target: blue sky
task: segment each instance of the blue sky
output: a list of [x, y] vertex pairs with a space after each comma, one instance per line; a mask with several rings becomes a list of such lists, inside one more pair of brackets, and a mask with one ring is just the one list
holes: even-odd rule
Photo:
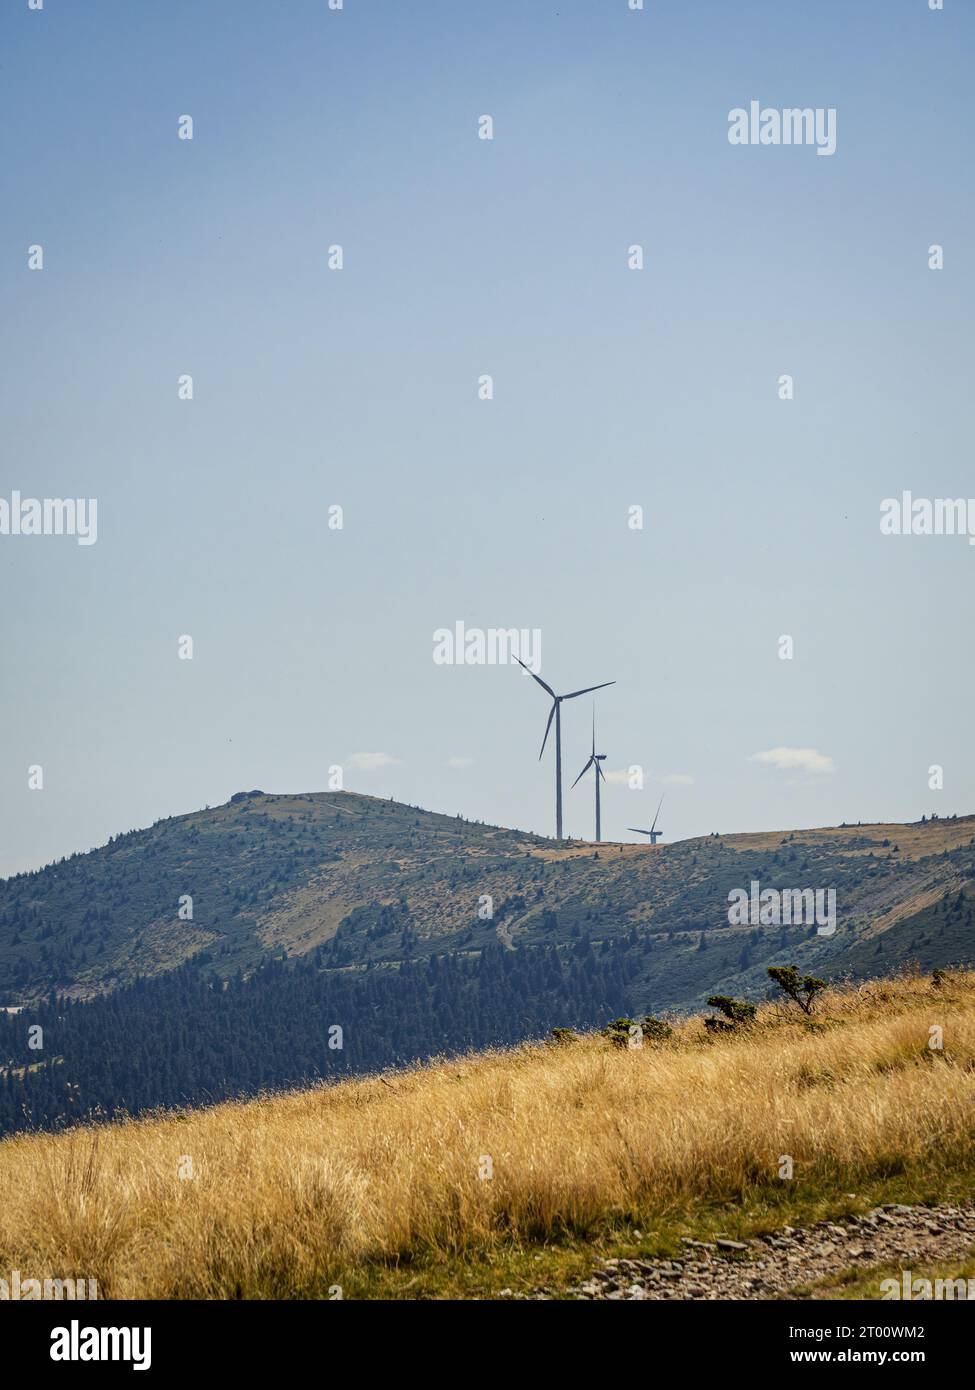
[[[879, 502], [907, 487], [920, 497], [975, 497], [971, 467], [972, 9], [954, 0], [932, 13], [925, 0], [717, 3], [440, 3], [208, 3], [25, 2], [4, 6], [0, 258], [5, 323], [3, 495], [98, 498], [98, 541], [2, 535], [0, 872], [14, 872], [254, 786], [273, 791], [324, 789], [329, 765], [342, 764], [348, 788], [550, 833], [553, 767], [537, 760], [546, 700], [518, 668], [434, 665], [432, 632], [446, 625], [540, 628], [543, 676], [561, 691], [615, 678], [597, 704], [606, 768], [645, 767], [643, 792], [612, 783], [604, 799], [604, 836], [646, 823], [665, 785], [665, 836], [975, 811], [971, 726], [973, 549], [960, 537], [881, 537]], [[755, 99], [767, 107], [836, 107], [837, 149], [730, 146], [727, 113]], [[566, 787], [588, 756], [590, 705], [565, 707]], [[817, 749], [832, 772], [782, 768], [752, 756], [774, 748]], [[591, 835], [591, 793], [566, 791], [566, 832]], [[44, 245], [44, 270], [27, 270], [27, 247]], [[626, 269], [631, 244], [645, 247], [645, 270]], [[930, 244], [945, 246], [945, 270], [928, 270]], [[495, 399], [477, 400], [480, 374], [493, 375]], [[194, 660], [177, 659], [179, 635], [194, 636]], [[944, 791], [928, 791], [930, 765], [944, 766]], [[795, 400], [777, 398], [782, 373], [795, 377]], [[27, 768], [44, 767], [44, 790], [28, 790]], [[182, 373], [194, 376], [194, 400], [176, 397]], [[494, 140], [476, 138], [480, 115], [493, 116]], [[793, 636], [795, 659], [778, 659], [779, 635]], [[630, 505], [644, 507], [644, 530], [627, 528]], [[182, 114], [194, 117], [193, 141], [176, 138]], [[327, 247], [338, 243], [345, 269], [328, 270]], [[331, 504], [344, 507], [343, 530], [327, 528]]]

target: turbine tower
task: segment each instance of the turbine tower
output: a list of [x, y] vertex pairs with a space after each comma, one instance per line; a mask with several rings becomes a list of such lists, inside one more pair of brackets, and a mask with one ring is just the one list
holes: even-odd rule
[[657, 820], [659, 816], [659, 812], [664, 798], [662, 793], [653, 822], [652, 827], [648, 830], [635, 827], [626, 827], [633, 832], [648, 835], [650, 838], [650, 845], [655, 845], [658, 839], [662, 838], [662, 831], [656, 830]]
[[516, 657], [518, 662], [547, 693], [553, 699], [539, 756], [541, 760], [554, 716], [555, 724], [556, 773], [556, 839], [562, 841], [562, 764], [561, 741], [561, 706], [562, 702], [616, 683], [613, 681], [575, 691], [562, 695], [557, 695], [551, 687], [538, 676], [522, 661]]
[[589, 759], [571, 787], [574, 787], [592, 766], [594, 770], [595, 792], [595, 843], [601, 842], [600, 787], [600, 780], [605, 780], [605, 776], [599, 764], [607, 755], [595, 753], [595, 744], [594, 711], [593, 712], [593, 722], [592, 751]]

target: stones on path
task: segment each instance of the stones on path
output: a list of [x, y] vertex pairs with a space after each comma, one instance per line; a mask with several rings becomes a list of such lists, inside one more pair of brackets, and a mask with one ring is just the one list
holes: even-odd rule
[[[788, 1227], [744, 1242], [723, 1234], [708, 1242], [682, 1236], [682, 1258], [669, 1260], [615, 1259], [605, 1261], [582, 1283], [568, 1291], [569, 1296], [582, 1300], [633, 1300], [786, 1299], [817, 1296], [804, 1288], [852, 1268], [889, 1265], [902, 1266], [962, 1258], [975, 1248], [975, 1206], [950, 1205], [927, 1207], [890, 1203], [844, 1222], [824, 1221], [802, 1229]], [[526, 1296], [530, 1299], [550, 1299], [555, 1291], [547, 1285]], [[512, 1297], [510, 1289], [500, 1296]]]

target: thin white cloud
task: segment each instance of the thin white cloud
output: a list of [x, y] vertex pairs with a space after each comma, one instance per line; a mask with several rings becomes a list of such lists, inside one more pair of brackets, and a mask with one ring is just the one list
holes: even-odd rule
[[[649, 775], [648, 780], [659, 785], [675, 785], [688, 786], [694, 784], [695, 778], [689, 774], [679, 773], [667, 773], [669, 774]], [[620, 785], [628, 785], [630, 776], [629, 769], [620, 769], [606, 772], [605, 777], [608, 783]]]
[[386, 767], [400, 764], [401, 760], [384, 752], [358, 752], [351, 755], [347, 760], [347, 766], [364, 771], [374, 771]]
[[473, 765], [475, 759], [465, 756], [453, 755], [447, 759], [447, 766], [452, 769], [462, 769]]
[[830, 774], [836, 771], [832, 758], [812, 748], [793, 748], [781, 746], [750, 755], [749, 760], [773, 766], [781, 771], [798, 769], [812, 774]]

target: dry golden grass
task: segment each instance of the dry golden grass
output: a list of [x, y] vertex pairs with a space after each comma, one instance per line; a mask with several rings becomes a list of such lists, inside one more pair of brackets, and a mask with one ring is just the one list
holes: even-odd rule
[[[778, 1006], [765, 1006], [747, 1035], [709, 1042], [698, 1019], [684, 1022], [666, 1045], [619, 1051], [592, 1037], [563, 1046], [534, 1045], [286, 1096], [63, 1134], [15, 1137], [0, 1144], [0, 1270], [20, 1269], [23, 1277], [82, 1275], [98, 1279], [101, 1297], [317, 1297], [377, 1263], [443, 1256], [596, 1230], [607, 1223], [686, 1212], [695, 1203], [729, 1203], [781, 1189], [779, 1155], [793, 1155], [796, 1179], [808, 1191], [837, 1191], [909, 1171], [936, 1177], [972, 1163], [975, 1126], [975, 975], [954, 975], [940, 991], [924, 979], [900, 979], [827, 994], [814, 1027]], [[944, 1028], [944, 1051], [928, 1049], [930, 1026]], [[493, 1179], [478, 1178], [483, 1154], [493, 1161]], [[185, 1155], [193, 1162], [194, 1178], [178, 1176]]]

